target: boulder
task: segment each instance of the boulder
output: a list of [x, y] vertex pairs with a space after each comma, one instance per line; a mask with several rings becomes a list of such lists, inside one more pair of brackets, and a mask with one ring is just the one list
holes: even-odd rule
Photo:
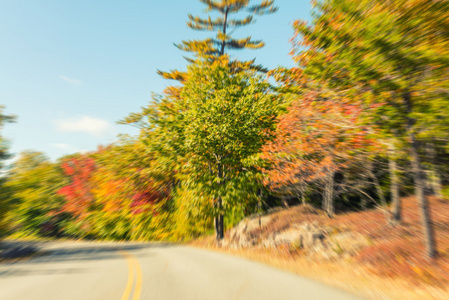
[[289, 230], [283, 231], [278, 233], [273, 236], [273, 243], [275, 246], [289, 244], [297, 244], [300, 240], [300, 234], [297, 229], [291, 229]]
[[230, 244], [239, 247], [250, 247], [256, 245], [260, 240], [259, 236], [262, 228], [266, 228], [267, 224], [270, 222], [271, 218], [270, 216], [264, 216], [262, 217], [257, 217], [249, 218], [242, 220], [235, 228], [231, 229], [230, 236]]

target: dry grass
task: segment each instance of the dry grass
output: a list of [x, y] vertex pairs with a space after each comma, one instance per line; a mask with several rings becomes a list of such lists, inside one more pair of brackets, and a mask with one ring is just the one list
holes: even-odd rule
[[192, 245], [211, 248], [262, 262], [345, 289], [372, 299], [449, 299], [449, 224], [449, 201], [433, 198], [429, 198], [439, 254], [435, 260], [427, 260], [424, 255], [425, 251], [420, 215], [418, 204], [414, 197], [402, 198], [403, 220], [402, 225], [393, 227], [387, 224], [383, 212], [374, 210], [341, 214], [332, 219], [327, 218], [324, 214], [309, 208], [299, 206], [273, 213], [271, 221], [258, 233], [262, 236], [267, 236], [270, 232], [287, 229], [293, 224], [300, 224], [306, 222], [313, 222], [333, 228], [337, 231], [354, 231], [362, 234], [370, 241], [370, 245], [361, 249], [358, 254], [349, 259], [342, 259], [331, 261], [313, 261], [301, 254], [300, 250], [285, 248], [271, 249], [229, 249], [216, 247], [212, 236], [196, 241]]

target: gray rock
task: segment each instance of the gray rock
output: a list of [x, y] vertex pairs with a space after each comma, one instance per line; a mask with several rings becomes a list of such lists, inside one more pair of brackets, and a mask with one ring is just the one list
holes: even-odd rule
[[305, 255], [315, 258], [328, 259], [334, 259], [340, 257], [349, 257], [357, 253], [358, 250], [369, 244], [362, 234], [349, 231], [338, 233], [334, 233], [335, 229], [320, 225], [316, 222], [312, 223], [305, 222], [300, 224], [290, 224], [289, 227], [277, 232], [270, 232], [267, 237], [269, 224], [276, 220], [274, 215], [266, 215], [260, 218], [257, 216], [242, 220], [236, 227], [231, 230], [229, 243], [224, 243], [234, 248], [246, 248], [250, 247], [267, 248], [275, 248], [284, 245], [293, 245], [302, 249]]

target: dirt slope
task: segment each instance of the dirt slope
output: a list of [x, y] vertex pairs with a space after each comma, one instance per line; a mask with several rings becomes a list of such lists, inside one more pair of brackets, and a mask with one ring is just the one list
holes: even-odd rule
[[447, 289], [449, 285], [449, 201], [435, 198], [429, 199], [437, 241], [438, 257], [431, 261], [425, 259], [422, 230], [418, 205], [414, 197], [402, 198], [403, 220], [402, 224], [393, 227], [386, 222], [384, 212], [378, 209], [361, 212], [342, 213], [331, 219], [320, 211], [309, 206], [297, 206], [276, 211], [261, 217], [257, 216], [243, 220], [239, 225], [227, 232], [225, 242], [218, 248], [212, 237], [197, 241], [193, 244], [214, 248], [271, 264], [353, 291], [357, 291], [370, 298], [377, 299], [449, 299], [449, 293]]

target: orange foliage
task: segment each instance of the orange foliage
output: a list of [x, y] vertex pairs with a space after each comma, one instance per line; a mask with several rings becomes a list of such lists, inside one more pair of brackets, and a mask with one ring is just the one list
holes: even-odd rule
[[362, 110], [359, 104], [347, 100], [343, 97], [339, 98], [323, 91], [310, 91], [291, 103], [287, 113], [280, 118], [277, 130], [277, 138], [263, 148], [263, 158], [271, 162], [271, 167], [264, 170], [267, 175], [266, 183], [273, 188], [279, 188], [280, 186], [299, 183], [307, 183], [324, 178], [328, 170], [338, 171], [346, 167], [359, 149], [368, 147], [374, 143], [370, 138], [368, 130], [361, 122], [360, 117]]

